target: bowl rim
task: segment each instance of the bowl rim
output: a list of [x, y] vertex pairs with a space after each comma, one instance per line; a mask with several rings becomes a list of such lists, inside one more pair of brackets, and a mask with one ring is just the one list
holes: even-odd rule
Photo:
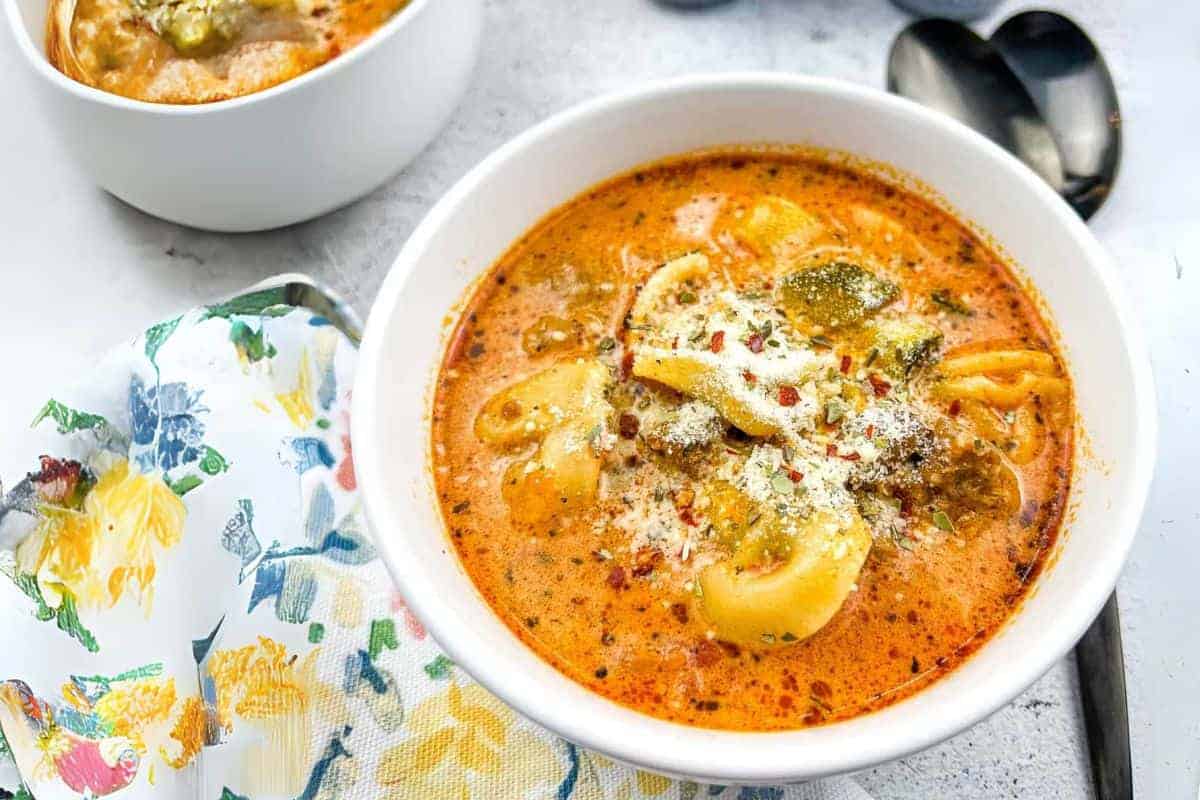
[[293, 92], [351, 66], [394, 36], [430, 4], [431, 0], [411, 0], [385, 23], [348, 51], [306, 72], [260, 91], [223, 100], [195, 104], [159, 103], [130, 98], [86, 85], [64, 74], [51, 64], [45, 53], [30, 36], [16, 0], [3, 0], [11, 31], [21, 51], [33, 70], [52, 85], [83, 100], [116, 109], [168, 117], [185, 117], [217, 114], [234, 111], [250, 105], [269, 101], [282, 95]]
[[[385, 354], [383, 336], [414, 267], [438, 231], [504, 163], [538, 147], [543, 139], [614, 111], [670, 95], [714, 91], [781, 91], [834, 95], [944, 129], [997, 167], [1014, 172], [1048, 209], [1056, 225], [1064, 226], [1115, 312], [1134, 376], [1132, 391], [1136, 428], [1128, 456], [1130, 503], [1113, 511], [1113, 534], [1085, 578], [1078, 582], [1076, 596], [1083, 598], [1060, 617], [1040, 649], [995, 673], [936, 718], [925, 718], [900, 737], [887, 737], [869, 752], [856, 746], [855, 737], [836, 737], [839, 726], [869, 719], [881, 711], [829, 726], [781, 732], [744, 732], [706, 729], [666, 722], [613, 703], [614, 715], [604, 727], [572, 708], [514, 689], [492, 665], [491, 653], [473, 652], [469, 627], [447, 610], [437, 592], [412, 589], [413, 584], [430, 586], [419, 564], [390, 556], [399, 537], [375, 536], [388, 567], [410, 607], [442, 648], [478, 682], [526, 717], [570, 741], [641, 768], [720, 783], [782, 783], [856, 771], [923, 750], [965, 730], [1006, 705], [1066, 655], [1095, 618], [1115, 586], [1139, 527], [1152, 479], [1157, 443], [1156, 393], [1146, 344], [1140, 326], [1121, 292], [1114, 263], [1084, 223], [1048, 185], [1020, 161], [982, 135], [955, 120], [906, 99], [870, 87], [834, 79], [769, 72], [725, 72], [694, 75], [654, 82], [592, 99], [560, 112], [509, 140], [467, 173], [438, 201], [413, 231], [385, 278], [369, 314], [359, 358], [352, 411], [352, 435], [358, 479], [372, 531], [400, 531], [399, 522], [388, 517], [386, 473], [387, 445], [373, 437], [381, 410], [379, 370]], [[735, 757], [712, 758], [725, 747]], [[778, 758], [784, 744], [789, 758]], [[555, 670], [563, 682], [575, 682]], [[814, 742], [812, 732], [825, 737]]]

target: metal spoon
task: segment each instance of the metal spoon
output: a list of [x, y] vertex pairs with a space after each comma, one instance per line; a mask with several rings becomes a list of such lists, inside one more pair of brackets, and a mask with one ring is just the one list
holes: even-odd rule
[[1063, 169], [1057, 144], [1029, 94], [996, 49], [962, 24], [942, 19], [927, 19], [911, 24], [901, 32], [893, 44], [888, 62], [887, 85], [889, 90], [939, 110], [975, 129], [1016, 155], [1059, 192], [1064, 188]]
[[[1086, 220], [1105, 200], [1115, 179], [1120, 153], [1120, 117], [1114, 88], [1106, 66], [1087, 36], [1071, 21], [1050, 12], [1026, 12], [1004, 23], [994, 36], [995, 46], [957, 23], [939, 19], [913, 23], [897, 37], [888, 62], [888, 89], [940, 110], [987, 135], [1039, 173]], [[1094, 785], [1099, 800], [1130, 800], [1133, 796], [1128, 714], [1119, 615], [1115, 592], [1075, 649]]]
[[1071, 20], [1059, 14], [1046, 11], [1028, 11], [1008, 19], [991, 36], [990, 41], [1021, 81], [1053, 134], [1060, 152], [1064, 171], [1063, 196], [1084, 219], [1090, 218], [1106, 199], [1115, 180], [1121, 153], [1120, 114], [1115, 87], [1106, 63], [1089, 37]]

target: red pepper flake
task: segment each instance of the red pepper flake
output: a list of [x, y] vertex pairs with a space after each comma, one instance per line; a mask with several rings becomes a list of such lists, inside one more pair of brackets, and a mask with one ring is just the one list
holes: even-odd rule
[[852, 452], [847, 454], [839, 456], [844, 460], [854, 462], [861, 460], [861, 454], [857, 452]]
[[653, 572], [658, 563], [662, 560], [663, 555], [659, 550], [647, 548], [643, 548], [636, 553], [634, 559], [634, 565], [632, 568], [632, 574], [636, 577], [643, 577]]
[[838, 456], [838, 450], [837, 445], [833, 443], [828, 443], [826, 449], [826, 455], [830, 457], [834, 457]]
[[612, 588], [616, 590], [620, 590], [626, 588], [626, 577], [624, 568], [618, 565], [613, 567], [609, 573], [606, 580], [607, 584]]
[[724, 346], [725, 331], [717, 331], [712, 334], [710, 341], [709, 348], [713, 353], [720, 353]]
[[781, 406], [790, 407], [795, 406], [800, 398], [798, 392], [795, 387], [788, 385], [783, 385], [779, 387], [778, 396], [778, 401]]
[[670, 609], [672, 614], [679, 623], [684, 624], [688, 623], [689, 616], [687, 606], [683, 603], [676, 603], [672, 604]]
[[957, 417], [961, 411], [961, 403], [959, 399], [954, 399], [951, 403], [949, 407], [948, 412], [951, 417]]
[[803, 473], [793, 469], [788, 469], [787, 474], [788, 478], [793, 482], [798, 483], [803, 480]]
[[748, 371], [743, 371], [742, 376], [744, 380], [748, 383], [752, 385], [756, 383], [757, 377], [752, 373]]
[[873, 438], [875, 430], [875, 425], [871, 424], [866, 427], [865, 433], [865, 438], [869, 439]]
[[761, 335], [757, 333], [754, 333], [749, 336], [746, 342], [748, 349], [753, 353], [761, 353], [763, 348], [763, 339]]
[[852, 360], [849, 355], [842, 355], [840, 363], [840, 370], [842, 374], [848, 374], [851, 368]]
[[679, 509], [678, 514], [680, 519], [686, 524], [694, 527], [698, 525], [692, 510], [690, 507], [686, 507]]
[[912, 500], [907, 493], [897, 492], [893, 493], [900, 501], [900, 514], [904, 517], [910, 517], [913, 512], [913, 504]]
[[671, 349], [673, 350], [677, 350], [678, 348], [678, 338], [676, 335], [672, 341]]
[[620, 379], [624, 381], [628, 380], [632, 373], [634, 359], [634, 355], [631, 350], [627, 350], [623, 355], [620, 365]]
[[868, 374], [868, 382], [871, 384], [873, 392], [876, 397], [883, 397], [887, 395], [891, 388], [891, 384], [886, 381], [875, 373]]

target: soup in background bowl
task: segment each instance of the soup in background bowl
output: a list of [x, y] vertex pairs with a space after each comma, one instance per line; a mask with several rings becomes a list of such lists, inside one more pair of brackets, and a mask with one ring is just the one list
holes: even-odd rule
[[[1153, 392], [1139, 340], [1111, 289], [1111, 267], [1083, 224], [1032, 173], [971, 131], [902, 100], [841, 84], [769, 74], [691, 78], [595, 102], [545, 123], [494, 154], [450, 192], [415, 232], [385, 283], [364, 337], [353, 424], [356, 468], [380, 549], [408, 602], [453, 659], [518, 710], [573, 741], [650, 770], [718, 782], [790, 782], [864, 767], [927, 746], [972, 724], [1026, 687], [1075, 642], [1112, 588], [1144, 502], [1153, 448]], [[897, 454], [863, 425], [894, 426], [908, 406], [915, 439]], [[753, 142], [795, 142], [805, 151]]]
[[51, 0], [48, 18], [46, 50], [51, 64], [70, 77], [92, 87], [135, 99], [163, 103], [206, 103], [253, 93], [298, 76], [330, 60], [359, 43], [407, 5], [408, 0], [130, 0]]
[[[47, 26], [69, 30], [69, 23], [48, 21], [49, 0], [1, 0], [19, 50], [30, 68], [34, 98], [70, 157], [97, 185], [138, 209], [183, 225], [229, 232], [255, 231], [296, 223], [341, 207], [383, 184], [427, 145], [450, 117], [471, 78], [482, 32], [482, 0], [410, 0], [375, 27], [398, 2], [385, 0], [302, 0], [296, 5], [229, 0], [171, 3], [161, 7], [148, 0], [144, 8], [227, 8], [247, 14], [242, 24], [263, 26], [234, 36], [227, 49], [221, 37], [205, 42], [193, 56], [182, 56], [142, 23], [121, 25], [113, 43], [120, 52], [111, 79], [134, 96], [129, 97], [70, 78], [51, 63], [60, 56], [47, 47]], [[292, 25], [301, 7], [309, 9], [311, 25], [339, 27], [333, 38], [354, 46], [310, 69], [274, 71], [282, 62], [274, 57], [299, 46], [293, 41], [246, 40], [279, 33], [269, 22], [277, 16]], [[373, 22], [360, 31], [346, 21], [357, 9]], [[262, 89], [232, 97], [227, 80]], [[325, 35], [306, 22], [300, 40], [314, 42]], [[110, 0], [78, 0], [78, 8], [111, 8]], [[97, 50], [89, 58], [95, 67], [107, 57]], [[163, 103], [137, 99], [145, 90]], [[98, 41], [105, 39], [102, 30], [90, 29]], [[332, 9], [313, 18], [318, 8]]]

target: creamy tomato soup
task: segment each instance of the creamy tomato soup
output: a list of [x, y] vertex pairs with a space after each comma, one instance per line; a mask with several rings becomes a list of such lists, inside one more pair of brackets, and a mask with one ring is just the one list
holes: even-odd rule
[[1031, 298], [998, 256], [966, 226], [917, 195], [819, 155], [776, 150], [697, 154], [661, 163], [602, 184], [549, 215], [511, 248], [472, 291], [438, 375], [432, 421], [432, 466], [447, 530], [469, 575], [495, 611], [528, 646], [572, 679], [619, 703], [661, 718], [699, 726], [744, 730], [791, 729], [852, 717], [909, 695], [950, 671], [998, 629], [1029, 590], [1057, 536], [1070, 481], [1073, 428], [1071, 386], [1052, 336]]
[[302, 74], [354, 46], [402, 9], [410, 0], [51, 0], [46, 48], [51, 63], [73, 79], [106, 91], [140, 100], [169, 103], [205, 103], [257, 92]]

